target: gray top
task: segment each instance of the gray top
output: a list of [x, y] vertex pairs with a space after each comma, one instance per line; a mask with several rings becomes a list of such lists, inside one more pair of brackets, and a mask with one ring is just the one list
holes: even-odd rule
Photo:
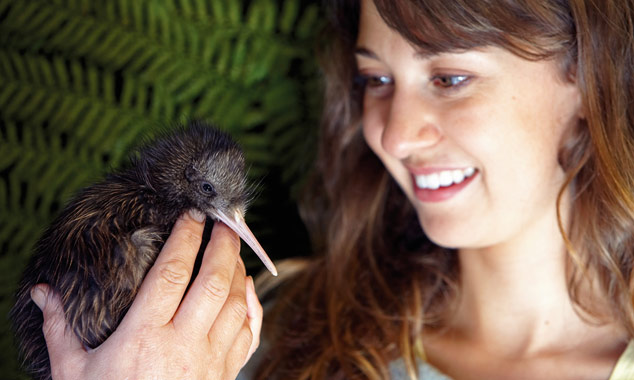
[[[429, 364], [419, 359], [418, 364], [418, 370], [417, 377], [418, 379], [433, 380], [451, 380], [451, 379]], [[390, 379], [395, 380], [408, 380], [409, 378], [403, 360], [398, 360], [391, 363], [390, 366]]]
[[[629, 380], [634, 379], [634, 340], [631, 340], [619, 359], [614, 368], [609, 380]], [[451, 380], [451, 378], [443, 374], [436, 368], [422, 360], [418, 360], [418, 371], [417, 375], [419, 379], [432, 380]], [[409, 380], [403, 359], [399, 359], [391, 363], [389, 368], [391, 380]], [[254, 378], [255, 370], [261, 359], [256, 353], [239, 374], [237, 380], [250, 380]]]
[[[261, 359], [261, 355], [258, 355], [258, 352], [262, 352], [266, 350], [264, 341], [251, 359], [238, 375], [237, 380], [252, 380], [255, 376], [255, 371]], [[419, 359], [418, 364], [418, 378], [428, 380], [452, 380], [450, 378], [440, 372], [434, 367], [427, 363]], [[403, 360], [396, 360], [390, 364], [390, 380], [409, 380], [406, 368]]]

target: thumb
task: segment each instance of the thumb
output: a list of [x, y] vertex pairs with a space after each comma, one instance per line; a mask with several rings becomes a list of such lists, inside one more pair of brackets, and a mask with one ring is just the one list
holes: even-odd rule
[[52, 372], [55, 373], [59, 371], [63, 372], [81, 362], [84, 355], [85, 351], [81, 343], [77, 337], [68, 326], [66, 321], [60, 297], [56, 292], [51, 290], [47, 285], [42, 284], [38, 284], [31, 289], [31, 297], [35, 304], [42, 310], [44, 320], [42, 329], [45, 338], [50, 360]]

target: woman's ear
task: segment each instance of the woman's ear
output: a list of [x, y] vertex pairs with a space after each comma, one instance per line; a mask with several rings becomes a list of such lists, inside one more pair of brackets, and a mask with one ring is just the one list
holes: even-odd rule
[[586, 110], [586, 106], [581, 95], [581, 90], [579, 90], [579, 105], [578, 116], [580, 120], [586, 120], [586, 114], [587, 116]]
[[588, 130], [586, 122], [586, 107], [583, 96], [583, 93], [578, 80], [576, 63], [569, 64], [565, 61], [562, 72], [562, 77], [569, 92], [564, 96], [568, 96], [569, 116], [569, 124], [561, 139], [558, 160], [562, 168], [567, 171], [575, 167], [581, 161], [589, 142]]
[[577, 63], [568, 63], [565, 68], [566, 80], [571, 83], [575, 85], [578, 99], [577, 100], [578, 106], [578, 110], [577, 115], [580, 120], [585, 120], [587, 115], [585, 102], [583, 100], [581, 88], [579, 86], [577, 70]]
[[583, 99], [582, 93], [581, 89], [576, 81], [575, 81], [574, 85], [576, 90], [575, 93], [576, 93], [576, 97], [577, 111], [576, 115], [580, 121], [582, 121], [586, 120], [586, 105]]

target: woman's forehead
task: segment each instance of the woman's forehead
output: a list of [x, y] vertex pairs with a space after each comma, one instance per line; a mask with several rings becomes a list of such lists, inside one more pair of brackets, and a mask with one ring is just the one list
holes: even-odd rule
[[483, 46], [496, 46], [504, 48], [526, 58], [535, 58], [539, 59], [552, 56], [566, 49], [574, 44], [574, 26], [567, 7], [557, 8], [545, 0], [518, 2], [510, 0], [471, 0], [467, 1], [425, 0], [414, 1], [396, 0], [362, 0], [361, 6], [374, 8], [388, 26], [399, 33], [423, 54], [433, 54], [471, 49]]
[[[446, 20], [437, 15], [430, 19], [424, 14], [409, 11], [412, 6], [400, 8], [396, 3], [388, 7], [381, 7], [382, 3], [377, 1], [378, 7], [373, 0], [361, 0], [361, 19], [371, 17], [374, 23], [379, 18], [391, 29], [400, 34], [414, 46], [416, 51], [421, 55], [432, 55], [443, 52], [469, 49], [479, 46], [491, 44], [491, 38], [485, 38], [475, 33], [466, 33], [463, 26], [450, 19]], [[370, 24], [365, 26], [374, 29], [375, 25]]]

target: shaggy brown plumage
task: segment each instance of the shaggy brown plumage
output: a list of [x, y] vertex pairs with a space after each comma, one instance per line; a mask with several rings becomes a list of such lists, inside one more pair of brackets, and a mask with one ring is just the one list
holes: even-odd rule
[[131, 304], [145, 275], [154, 261], [177, 218], [189, 209], [195, 209], [232, 227], [250, 245], [271, 271], [275, 273], [274, 267], [245, 224], [243, 217], [249, 196], [246, 180], [244, 157], [240, 148], [228, 135], [202, 123], [193, 122], [141, 149], [131, 160], [130, 166], [79, 192], [42, 236], [25, 271], [17, 293], [17, 302], [10, 313], [25, 369], [38, 379], [50, 379], [50, 364], [42, 329], [43, 315], [30, 298], [30, 289], [37, 283], [47, 283], [60, 294], [67, 321], [85, 346], [92, 348], [102, 343], [118, 325]]

